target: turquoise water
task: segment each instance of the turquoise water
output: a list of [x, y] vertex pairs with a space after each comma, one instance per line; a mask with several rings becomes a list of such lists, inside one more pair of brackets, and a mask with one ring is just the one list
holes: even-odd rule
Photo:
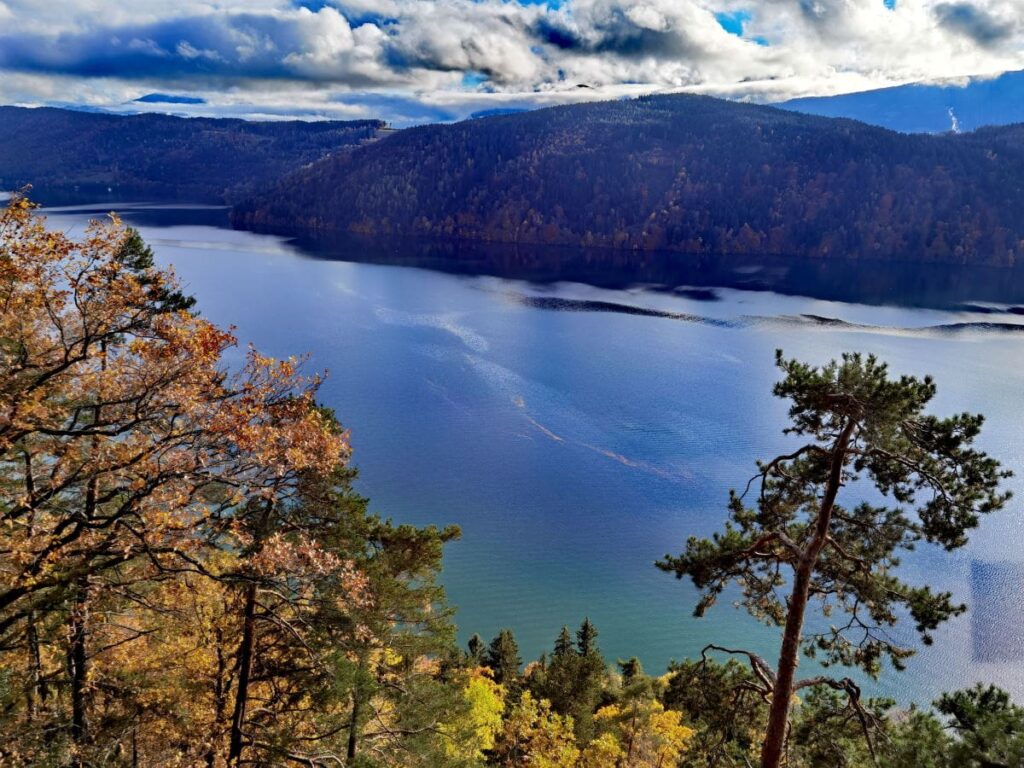
[[[701, 290], [593, 287], [577, 282], [528, 282], [450, 265], [449, 272], [363, 263], [358, 245], [336, 247], [328, 260], [276, 237], [226, 229], [222, 210], [144, 210], [125, 205], [123, 209], [155, 249], [159, 262], [173, 265], [207, 318], [236, 326], [239, 338], [277, 356], [309, 352], [311, 369], [329, 369], [322, 396], [352, 431], [360, 487], [378, 511], [402, 521], [461, 525], [464, 537], [448, 549], [444, 578], [464, 638], [512, 626], [528, 659], [549, 648], [560, 627], [590, 617], [601, 631], [601, 645], [608, 659], [637, 655], [651, 672], [714, 641], [774, 653], [775, 636], [724, 602], [700, 621], [691, 617], [695, 591], [652, 567], [658, 556], [680, 550], [687, 536], [719, 529], [729, 488], [746, 482], [756, 460], [784, 449], [785, 405], [771, 397], [774, 349], [818, 363], [849, 349], [878, 353], [899, 373], [934, 374], [939, 386], [937, 411], [979, 410], [990, 416], [982, 446], [1021, 472], [1024, 334], [1013, 329], [1024, 317], [999, 304], [942, 309], [854, 303], [857, 287], [841, 280], [817, 295], [844, 295], [846, 302], [816, 298], [812, 278], [803, 296], [704, 285]], [[927, 700], [939, 691], [985, 679], [1024, 695], [1021, 542], [1023, 493], [1020, 502], [984, 523], [967, 549], [951, 555], [924, 548], [905, 561], [905, 574], [975, 602], [977, 611], [946, 626], [903, 675], [890, 675], [871, 690], [906, 699]], [[990, 296], [946, 279], [938, 306], [984, 301]], [[76, 230], [88, 216], [88, 209], [55, 209], [49, 213], [52, 225]], [[997, 280], [1000, 299], [1024, 302], [1013, 272]], [[889, 298], [927, 305], [928, 290]], [[739, 269], [727, 284], [742, 284], [751, 274]], [[872, 301], [887, 295], [869, 280]], [[786, 290], [804, 291], [790, 279]]]

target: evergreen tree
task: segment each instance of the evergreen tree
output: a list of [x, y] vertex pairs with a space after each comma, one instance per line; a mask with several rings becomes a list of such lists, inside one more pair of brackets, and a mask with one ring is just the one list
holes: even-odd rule
[[639, 682], [645, 677], [641, 663], [638, 658], [634, 656], [625, 661], [619, 661], [618, 665], [621, 673], [623, 687], [627, 688]]
[[494, 673], [494, 678], [497, 683], [502, 684], [511, 690], [518, 686], [520, 674], [521, 660], [518, 647], [512, 631], [508, 629], [502, 629], [499, 633], [491, 642], [487, 653], [486, 664]]
[[585, 620], [578, 631], [575, 644], [568, 627], [563, 627], [555, 642], [552, 655], [543, 675], [534, 682], [534, 692], [540, 697], [550, 701], [554, 712], [572, 717], [577, 738], [581, 744], [587, 743], [593, 735], [593, 714], [601, 694], [605, 679], [605, 662], [596, 645], [597, 631], [589, 620]]
[[[776, 361], [785, 378], [773, 388], [776, 395], [791, 401], [789, 434], [807, 440], [803, 446], [759, 465], [745, 493], [731, 493], [726, 530], [710, 539], [691, 538], [683, 555], [666, 557], [658, 566], [681, 577], [688, 576], [703, 594], [694, 613], [700, 617], [731, 583], [740, 586], [743, 604], [751, 614], [783, 630], [782, 650], [775, 668], [748, 650], [717, 649], [745, 656], [770, 707], [761, 760], [762, 768], [778, 768], [783, 758], [792, 696], [808, 688], [827, 686], [846, 695], [853, 715], [867, 727], [872, 721], [853, 679], [818, 676], [798, 681], [796, 671], [801, 647], [827, 664], [854, 665], [875, 676], [886, 658], [899, 668], [913, 650], [897, 644], [888, 628], [908, 613], [926, 644], [937, 625], [967, 608], [952, 601], [952, 594], [907, 584], [894, 575], [900, 553], [924, 541], [952, 550], [962, 547], [981, 516], [1003, 508], [1009, 496], [998, 486], [1010, 474], [973, 445], [984, 421], [981, 415], [961, 414], [942, 419], [924, 412], [936, 393], [932, 378], [889, 377], [887, 366], [874, 357], [849, 354], [821, 368], [786, 359], [778, 352]], [[833, 612], [847, 612], [849, 621], [805, 637], [803, 620], [812, 597]], [[855, 499], [850, 507], [841, 503], [862, 477], [880, 491], [887, 504], [877, 505]], [[748, 491], [755, 493], [752, 507], [747, 506]]]
[[587, 657], [599, 653], [597, 648], [596, 641], [598, 635], [598, 631], [589, 618], [585, 618], [577, 633], [577, 646], [580, 656]]
[[484, 665], [486, 652], [486, 647], [484, 641], [479, 634], [474, 634], [469, 640], [467, 644], [468, 652], [468, 661], [471, 666], [480, 666]]
[[1006, 692], [994, 686], [979, 685], [971, 689], [943, 695], [935, 704], [937, 711], [947, 717], [949, 729], [958, 735], [958, 740], [947, 753], [950, 766], [962, 766], [966, 768], [998, 768], [1024, 765], [1024, 707], [1013, 704]]
[[555, 642], [553, 650], [553, 658], [565, 658], [574, 654], [574, 648], [572, 638], [568, 627], [564, 626]]

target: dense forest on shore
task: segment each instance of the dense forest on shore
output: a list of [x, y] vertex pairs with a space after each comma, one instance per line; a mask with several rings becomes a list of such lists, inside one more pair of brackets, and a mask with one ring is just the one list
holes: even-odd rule
[[1024, 163], [1017, 125], [958, 135], [905, 135], [848, 120], [822, 118], [706, 97], [671, 95], [567, 106], [405, 130], [372, 145], [335, 156], [294, 173], [269, 190], [235, 207], [235, 224], [283, 232], [354, 231], [378, 235], [417, 235], [712, 254], [760, 254], [1013, 265], [1024, 252], [1024, 226], [1021, 222]]
[[[237, 343], [233, 335], [202, 319], [137, 234], [116, 221], [94, 225], [81, 241], [47, 229], [28, 201], [17, 197], [0, 217], [0, 732], [0, 764], [16, 766], [278, 766], [604, 768], [743, 767], [1013, 768], [1024, 763], [1024, 710], [996, 687], [979, 687], [942, 696], [932, 707], [904, 709], [862, 696], [856, 679], [896, 673], [913, 648], [896, 644], [889, 628], [913, 625], [926, 643], [943, 620], [967, 610], [950, 595], [899, 580], [899, 553], [926, 542], [955, 551], [983, 519], [1007, 505], [1004, 468], [973, 446], [984, 420], [970, 413], [938, 418], [928, 410], [936, 389], [930, 378], [892, 377], [883, 362], [853, 353], [820, 368], [778, 355], [777, 395], [790, 403], [788, 429], [805, 444], [791, 454], [757, 463], [747, 491], [729, 495], [725, 529], [710, 539], [692, 539], [657, 565], [698, 587], [702, 615], [728, 587], [748, 611], [779, 631], [783, 646], [777, 664], [741, 648], [714, 645], [652, 677], [636, 659], [606, 660], [591, 621], [556, 632], [550, 653], [523, 666], [512, 629], [457, 647], [453, 613], [438, 582], [445, 546], [459, 537], [458, 529], [401, 525], [375, 515], [351, 485], [355, 476], [347, 431], [316, 398], [320, 379], [297, 359], [273, 360], [251, 348], [242, 366], [229, 369], [223, 355]], [[799, 650], [832, 664], [838, 673], [801, 679], [793, 674]], [[837, 625], [822, 635], [804, 630], [803, 614], [829, 606]], [[860, 478], [882, 491], [891, 507], [864, 504], [850, 490]]]
[[0, 110], [0, 189], [18, 189], [30, 184], [43, 193], [61, 196], [73, 193], [105, 196], [108, 188], [119, 195], [200, 202], [231, 203], [249, 195], [284, 176], [335, 151], [373, 138], [383, 123], [373, 120], [338, 122], [277, 121], [257, 122], [234, 119], [184, 118], [157, 114], [119, 115], [81, 112], [54, 108], [22, 108], [2, 106]]

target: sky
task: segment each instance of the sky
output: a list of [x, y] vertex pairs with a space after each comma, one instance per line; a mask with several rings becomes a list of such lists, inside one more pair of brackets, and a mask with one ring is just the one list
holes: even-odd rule
[[947, 80], [1024, 69], [1024, 0], [502, 0], [0, 0], [0, 103], [257, 118], [380, 118], [399, 125], [460, 119], [476, 113], [661, 92], [688, 91], [759, 102], [850, 92], [923, 80]]

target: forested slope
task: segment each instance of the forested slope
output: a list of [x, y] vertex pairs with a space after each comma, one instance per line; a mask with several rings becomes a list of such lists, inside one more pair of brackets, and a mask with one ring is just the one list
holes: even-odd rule
[[509, 242], [543, 243], [705, 253], [761, 253], [1012, 265], [1024, 252], [1024, 165], [1016, 126], [963, 135], [905, 135], [847, 120], [827, 119], [697, 96], [673, 95], [545, 109], [533, 112], [410, 129], [303, 169], [235, 209], [235, 224], [285, 231], [347, 230], [378, 234], [449, 236]]
[[28, 109], [0, 106], [0, 189], [16, 189], [32, 183], [44, 201], [50, 193], [112, 191], [127, 195], [140, 195], [196, 201], [234, 201], [335, 150], [370, 139], [382, 124], [377, 121], [325, 122], [250, 122], [232, 119], [184, 118], [153, 114], [125, 116], [48, 108]]

